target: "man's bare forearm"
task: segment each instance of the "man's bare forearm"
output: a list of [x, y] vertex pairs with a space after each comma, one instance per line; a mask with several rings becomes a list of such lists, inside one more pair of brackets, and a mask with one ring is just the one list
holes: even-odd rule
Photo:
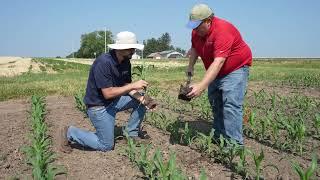
[[217, 76], [223, 65], [225, 61], [225, 58], [221, 57], [216, 57], [218, 58], [215, 58], [213, 62], [210, 66], [206, 72], [204, 77], [200, 83], [204, 88], [208, 87], [211, 82], [216, 79]]
[[127, 84], [121, 87], [114, 87], [106, 88], [102, 89], [102, 93], [105, 99], [111, 99], [128, 93], [134, 89], [132, 88], [131, 84]]
[[144, 97], [136, 90], [131, 90], [128, 94], [132, 97], [136, 99], [141, 102], [142, 101], [142, 97]]

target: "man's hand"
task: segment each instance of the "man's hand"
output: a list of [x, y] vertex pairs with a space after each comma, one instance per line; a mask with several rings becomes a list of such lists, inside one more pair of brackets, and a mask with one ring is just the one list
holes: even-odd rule
[[141, 80], [131, 83], [131, 88], [134, 90], [139, 90], [143, 89], [148, 86], [148, 83], [147, 82], [143, 80]]
[[185, 73], [188, 78], [190, 72], [191, 76], [195, 75], [194, 74], [194, 68], [192, 67], [188, 68], [190, 67], [187, 68]]
[[206, 86], [205, 88], [202, 84], [198, 83], [198, 84], [191, 85], [190, 88], [192, 88], [191, 93], [190, 91], [187, 95], [187, 97], [192, 98], [199, 97], [206, 88]]

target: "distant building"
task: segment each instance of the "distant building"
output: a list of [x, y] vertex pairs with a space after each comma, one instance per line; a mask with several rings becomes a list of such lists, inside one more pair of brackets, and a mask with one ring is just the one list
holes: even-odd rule
[[136, 54], [133, 54], [131, 59], [141, 59], [141, 55], [140, 57], [139, 55], [135, 53]]
[[159, 52], [154, 52], [156, 53], [152, 53], [147, 56], [147, 58], [157, 59], [161, 59], [161, 56]]
[[147, 58], [158, 59], [162, 59], [177, 58], [183, 58], [184, 56], [183, 54], [173, 50], [169, 50], [165, 51], [152, 53], [151, 54], [147, 56]]

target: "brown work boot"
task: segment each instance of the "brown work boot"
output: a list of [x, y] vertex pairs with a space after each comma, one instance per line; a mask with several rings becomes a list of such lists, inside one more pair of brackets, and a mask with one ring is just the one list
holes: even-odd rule
[[71, 153], [72, 151], [72, 149], [69, 142], [67, 138], [67, 134], [68, 126], [62, 126], [64, 127], [60, 127], [59, 132], [58, 140], [59, 146], [59, 150], [62, 152], [67, 153]]

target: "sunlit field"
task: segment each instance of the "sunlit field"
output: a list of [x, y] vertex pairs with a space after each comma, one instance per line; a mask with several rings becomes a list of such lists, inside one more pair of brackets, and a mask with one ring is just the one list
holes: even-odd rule
[[[169, 177], [173, 179], [186, 179], [190, 178], [203, 179], [209, 179], [233, 177], [237, 179], [274, 179], [278, 178], [289, 179], [300, 179], [301, 175], [311, 175], [313, 179], [320, 179], [320, 173], [319, 167], [320, 147], [320, 59], [254, 59], [250, 72], [249, 82], [244, 105], [243, 128], [245, 139], [245, 146], [241, 147], [235, 143], [220, 136], [219, 142], [214, 141], [210, 133], [213, 122], [211, 108], [205, 91], [201, 97], [185, 102], [177, 99], [180, 84], [184, 84], [186, 80], [185, 71], [188, 64], [187, 59], [167, 60], [131, 60], [134, 80], [139, 80], [143, 70], [144, 78], [150, 85], [147, 89], [147, 94], [155, 98], [159, 104], [158, 108], [152, 112], [147, 112], [144, 123], [147, 130], [151, 132], [153, 143], [148, 146], [138, 146], [130, 139], [124, 143], [118, 145], [112, 157], [116, 159], [121, 157], [125, 166], [130, 167], [130, 172], [142, 179], [165, 179]], [[78, 179], [72, 169], [72, 159], [65, 160], [54, 147], [56, 139], [52, 134], [59, 123], [57, 119], [59, 113], [69, 114], [68, 123], [80, 123], [73, 119], [81, 117], [87, 121], [80, 121], [83, 127], [90, 127], [89, 121], [86, 116], [86, 108], [82, 101], [92, 59], [81, 60], [73, 59], [33, 58], [27, 71], [15, 76], [0, 76], [0, 98], [3, 114], [14, 117], [14, 112], [5, 112], [6, 104], [19, 106], [20, 100], [27, 100], [27, 109], [24, 119], [30, 128], [21, 132], [21, 136], [27, 137], [32, 132], [32, 138], [26, 138], [25, 148], [19, 147], [18, 150], [29, 164], [24, 171], [20, 170], [16, 173], [9, 173], [5, 172], [7, 177], [21, 177], [25, 174], [35, 176], [33, 170], [37, 170], [40, 177], [53, 177], [64, 176]], [[193, 84], [200, 81], [205, 72], [200, 59], [195, 66], [195, 74], [192, 80]], [[1, 150], [1, 162], [10, 164], [9, 152]], [[87, 158], [93, 151], [78, 151], [77, 158]], [[63, 109], [57, 110], [59, 106], [57, 97], [62, 97], [61, 106], [71, 107], [71, 111]], [[124, 114], [117, 119], [120, 123], [125, 122], [128, 114]], [[36, 164], [37, 154], [41, 154], [42, 160]], [[97, 158], [106, 155], [101, 154], [93, 154]], [[44, 152], [58, 154], [54, 157]], [[57, 161], [50, 161], [45, 158], [52, 158]], [[49, 139], [45, 143], [42, 139]], [[37, 150], [36, 146], [43, 147]], [[102, 160], [100, 163], [109, 163]], [[230, 148], [225, 148], [226, 143]], [[50, 167], [58, 171], [53, 171]]]

